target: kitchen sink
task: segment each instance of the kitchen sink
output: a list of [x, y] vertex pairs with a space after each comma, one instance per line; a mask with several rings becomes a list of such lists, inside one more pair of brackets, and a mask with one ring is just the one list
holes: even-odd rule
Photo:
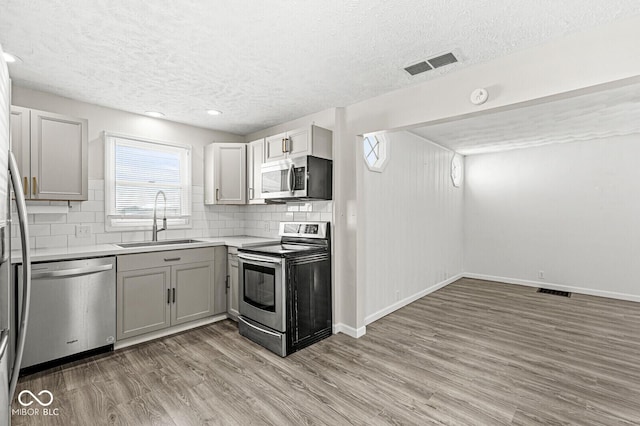
[[114, 244], [119, 247], [124, 248], [132, 248], [154, 246], [174, 245], [179, 244], [200, 243], [203, 241], [191, 239], [182, 239], [180, 240], [174, 240], [154, 241], [138, 242], [132, 243], [128, 243]]

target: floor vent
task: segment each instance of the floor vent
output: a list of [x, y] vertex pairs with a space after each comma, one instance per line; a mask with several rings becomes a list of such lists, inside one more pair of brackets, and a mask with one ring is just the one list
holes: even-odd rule
[[565, 297], [571, 297], [571, 292], [557, 290], [542, 288], [538, 288], [537, 292], [540, 293], [555, 295]]

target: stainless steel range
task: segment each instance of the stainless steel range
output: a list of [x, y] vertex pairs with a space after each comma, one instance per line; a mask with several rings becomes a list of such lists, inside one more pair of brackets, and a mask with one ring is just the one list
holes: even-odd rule
[[331, 335], [332, 331], [330, 235], [330, 224], [326, 222], [286, 222], [280, 224], [279, 232], [281, 243], [252, 247], [239, 250], [239, 333], [283, 357]]

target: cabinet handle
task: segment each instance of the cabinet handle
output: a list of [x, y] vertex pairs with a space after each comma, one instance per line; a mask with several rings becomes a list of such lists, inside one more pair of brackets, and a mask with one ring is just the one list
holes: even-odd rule
[[168, 289], [167, 290], [167, 304], [170, 304], [170, 291], [172, 290]]
[[181, 260], [181, 257], [177, 257], [173, 258], [164, 258], [165, 263], [166, 262], [173, 261], [177, 261]]
[[254, 190], [253, 188], [249, 188], [249, 199], [254, 199]]
[[286, 152], [285, 147], [285, 139], [283, 138], [281, 142], [282, 142], [282, 146], [281, 149], [284, 154]]
[[172, 289], [173, 297], [173, 302], [175, 305], [176, 301], [176, 289], [174, 288]]
[[225, 288], [228, 289], [230, 288], [230, 275], [227, 275], [226, 277], [225, 284]]
[[216, 188], [216, 201], [220, 200], [219, 199], [219, 190], [220, 189]]
[[37, 182], [36, 177], [33, 177], [32, 180], [33, 181], [32, 188], [32, 194], [35, 195], [36, 195], [37, 191]]
[[28, 179], [25, 175], [24, 180], [24, 184], [23, 191], [25, 196], [28, 195]]

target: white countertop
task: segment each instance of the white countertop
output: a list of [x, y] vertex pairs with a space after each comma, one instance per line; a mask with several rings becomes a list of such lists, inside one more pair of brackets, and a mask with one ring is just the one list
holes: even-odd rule
[[[223, 245], [240, 248], [277, 242], [281, 241], [277, 238], [268, 238], [245, 236], [228, 236], [230, 237], [207, 238], [192, 238], [198, 241], [194, 243], [163, 245], [150, 246], [130, 248], [122, 248], [114, 244], [109, 244], [39, 249], [31, 249], [31, 262], [54, 261], [128, 254], [147, 252], [174, 250], [193, 248], [219, 246]], [[20, 250], [13, 250], [11, 254], [11, 262], [16, 264], [22, 263], [22, 254]]]

